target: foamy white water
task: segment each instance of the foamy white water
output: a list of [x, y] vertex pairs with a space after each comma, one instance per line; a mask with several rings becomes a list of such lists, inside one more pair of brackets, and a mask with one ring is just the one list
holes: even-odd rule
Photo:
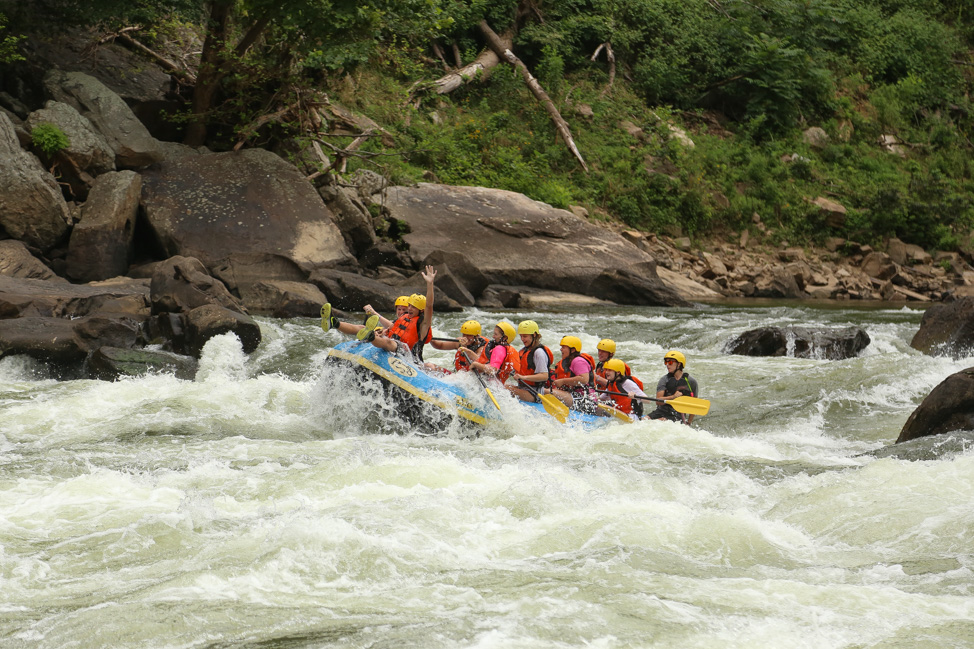
[[[588, 351], [602, 336], [616, 339], [621, 357], [651, 384], [662, 374], [662, 353], [681, 348], [713, 411], [692, 428], [668, 423], [613, 424], [594, 432], [562, 426], [545, 415], [525, 414], [495, 390], [511, 417], [474, 438], [382, 434], [403, 427], [384, 423], [395, 411], [323, 361], [327, 348], [343, 339], [307, 321], [262, 321], [266, 342], [248, 358], [231, 336], [210, 341], [195, 382], [156, 376], [112, 382], [48, 380], [43, 367], [22, 358], [0, 359], [0, 647], [497, 647], [742, 647], [969, 647], [973, 636], [974, 452], [926, 447], [911, 461], [887, 449], [918, 402], [947, 375], [974, 364], [974, 360], [929, 359], [908, 347], [922, 314], [908, 309], [865, 310], [777, 306], [773, 308], [617, 309], [602, 314], [490, 313], [476, 311], [436, 316], [436, 335], [451, 335], [471, 316], [490, 326], [500, 317], [537, 319], [549, 346], [568, 333], [579, 335]], [[841, 362], [724, 356], [723, 345], [737, 333], [759, 325], [791, 323], [865, 327], [873, 341], [862, 357]], [[435, 352], [427, 357], [447, 365], [453, 355]]]

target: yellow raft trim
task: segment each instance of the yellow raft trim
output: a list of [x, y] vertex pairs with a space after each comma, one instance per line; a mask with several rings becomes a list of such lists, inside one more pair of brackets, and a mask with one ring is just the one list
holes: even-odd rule
[[488, 421], [483, 417], [460, 406], [454, 406], [419, 389], [395, 374], [365, 358], [355, 354], [351, 354], [343, 350], [331, 349], [329, 355], [361, 366], [420, 399], [448, 411], [456, 410], [460, 416], [474, 423], [485, 425]]

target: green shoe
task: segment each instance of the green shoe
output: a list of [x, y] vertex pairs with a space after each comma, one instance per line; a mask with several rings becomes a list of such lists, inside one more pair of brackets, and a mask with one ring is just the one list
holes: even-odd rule
[[330, 303], [326, 303], [321, 308], [320, 314], [321, 316], [321, 327], [324, 332], [328, 332], [332, 328], [337, 328], [338, 324], [337, 318], [331, 316], [331, 307]]
[[357, 332], [356, 336], [358, 340], [365, 340], [371, 342], [375, 336], [375, 330], [378, 326], [379, 319], [378, 315], [373, 315], [368, 317], [365, 321], [364, 327]]

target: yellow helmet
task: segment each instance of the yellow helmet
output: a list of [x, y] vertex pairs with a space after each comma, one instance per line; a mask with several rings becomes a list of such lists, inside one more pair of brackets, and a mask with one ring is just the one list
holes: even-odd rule
[[539, 327], [535, 321], [531, 320], [526, 320], [519, 323], [517, 333], [522, 335], [525, 334], [539, 334], [540, 332]]
[[409, 302], [409, 296], [403, 295], [398, 297], [395, 301], [395, 307], [404, 306], [408, 306]]
[[475, 336], [481, 334], [482, 328], [479, 322], [471, 320], [468, 320], [462, 324], [460, 328], [460, 332], [465, 335], [471, 335]]
[[601, 351], [605, 351], [613, 355], [616, 351], [616, 344], [613, 340], [609, 339], [603, 339], [597, 344], [597, 349]]
[[408, 297], [408, 304], [416, 308], [420, 311], [424, 311], [426, 307], [426, 297], [422, 295], [417, 294], [413, 294]]
[[675, 360], [683, 366], [687, 365], [686, 364], [686, 357], [680, 352], [676, 350], [671, 350], [666, 353], [663, 360], [671, 359]]
[[513, 325], [506, 321], [501, 321], [496, 324], [496, 327], [500, 328], [507, 340], [509, 342], [513, 341], [516, 335], [516, 331]]
[[577, 336], [565, 336], [560, 340], [560, 345], [569, 347], [573, 349], [578, 352], [581, 352], [582, 346], [581, 340]]
[[614, 358], [605, 362], [602, 369], [608, 370], [612, 370], [621, 375], [625, 375], [625, 363], [619, 359]]

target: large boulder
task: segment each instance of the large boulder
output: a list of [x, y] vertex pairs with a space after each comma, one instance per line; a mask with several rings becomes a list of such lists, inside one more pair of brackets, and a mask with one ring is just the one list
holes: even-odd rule
[[68, 104], [55, 101], [48, 101], [44, 108], [31, 113], [26, 122], [27, 128], [32, 132], [39, 124], [48, 123], [55, 125], [68, 137], [69, 145], [59, 153], [78, 169], [95, 176], [115, 169], [115, 153], [103, 137], [97, 133], [89, 120]]
[[304, 281], [314, 270], [354, 261], [329, 211], [313, 188], [294, 166], [269, 151], [249, 149], [241, 151], [194, 156], [166, 162], [144, 174], [143, 203], [148, 222], [162, 249], [169, 255], [194, 257], [200, 260], [212, 274], [241, 295], [247, 294], [246, 285], [265, 280]]
[[974, 368], [968, 368], [949, 376], [930, 393], [910, 416], [901, 431], [896, 443], [904, 442], [921, 437], [962, 430], [970, 431], [974, 430]]
[[241, 342], [245, 353], [249, 353], [255, 350], [261, 342], [262, 338], [259, 325], [249, 316], [214, 304], [208, 304], [195, 309], [184, 315], [185, 327], [185, 352], [199, 358], [203, 347], [210, 338], [230, 332], [237, 336]]
[[545, 289], [571, 291], [600, 298], [608, 294], [626, 304], [669, 306], [689, 304], [661, 281], [656, 273], [656, 264], [651, 256], [619, 235], [591, 224], [568, 211], [554, 208], [514, 192], [474, 187], [455, 187], [432, 184], [421, 184], [414, 187], [392, 187], [385, 192], [384, 202], [392, 218], [404, 222], [410, 231], [403, 236], [414, 266], [419, 267], [436, 250], [465, 256], [492, 284], [527, 285]]
[[126, 376], [141, 376], [151, 373], [162, 373], [173, 374], [178, 378], [192, 381], [199, 366], [195, 358], [164, 351], [143, 349], [131, 349], [106, 346], [94, 350], [87, 359], [88, 375], [92, 378], [110, 381]]
[[70, 223], [69, 209], [55, 178], [47, 172], [33, 155], [22, 150], [11, 120], [4, 114], [0, 113], [0, 227], [12, 237], [45, 252], [57, 245], [66, 234]]
[[820, 329], [796, 326], [788, 327], [764, 327], [746, 331], [727, 344], [726, 353], [750, 356], [809, 358], [832, 360], [838, 360], [855, 357], [871, 342], [867, 333], [859, 327], [849, 327], [838, 329]]
[[911, 341], [911, 347], [929, 355], [946, 355], [956, 359], [970, 355], [974, 349], [974, 297], [963, 297], [952, 302], [933, 305], [924, 312], [919, 329]]
[[54, 100], [68, 104], [89, 120], [93, 127], [114, 151], [116, 168], [140, 168], [162, 160], [164, 156], [159, 142], [154, 138], [121, 97], [95, 78], [81, 72], [67, 72], [52, 69], [44, 78], [44, 85], [47, 92]]
[[254, 283], [248, 286], [247, 293], [242, 295], [242, 300], [247, 303], [251, 312], [279, 318], [315, 317], [319, 315], [321, 305], [328, 301], [325, 295], [315, 286], [309, 283], [268, 280]]
[[96, 178], [88, 197], [81, 209], [81, 219], [74, 227], [70, 237], [66, 263], [66, 275], [73, 280], [83, 282], [103, 280], [122, 275], [127, 271], [132, 254], [134, 232], [141, 191], [141, 177], [133, 171], [107, 172]]

